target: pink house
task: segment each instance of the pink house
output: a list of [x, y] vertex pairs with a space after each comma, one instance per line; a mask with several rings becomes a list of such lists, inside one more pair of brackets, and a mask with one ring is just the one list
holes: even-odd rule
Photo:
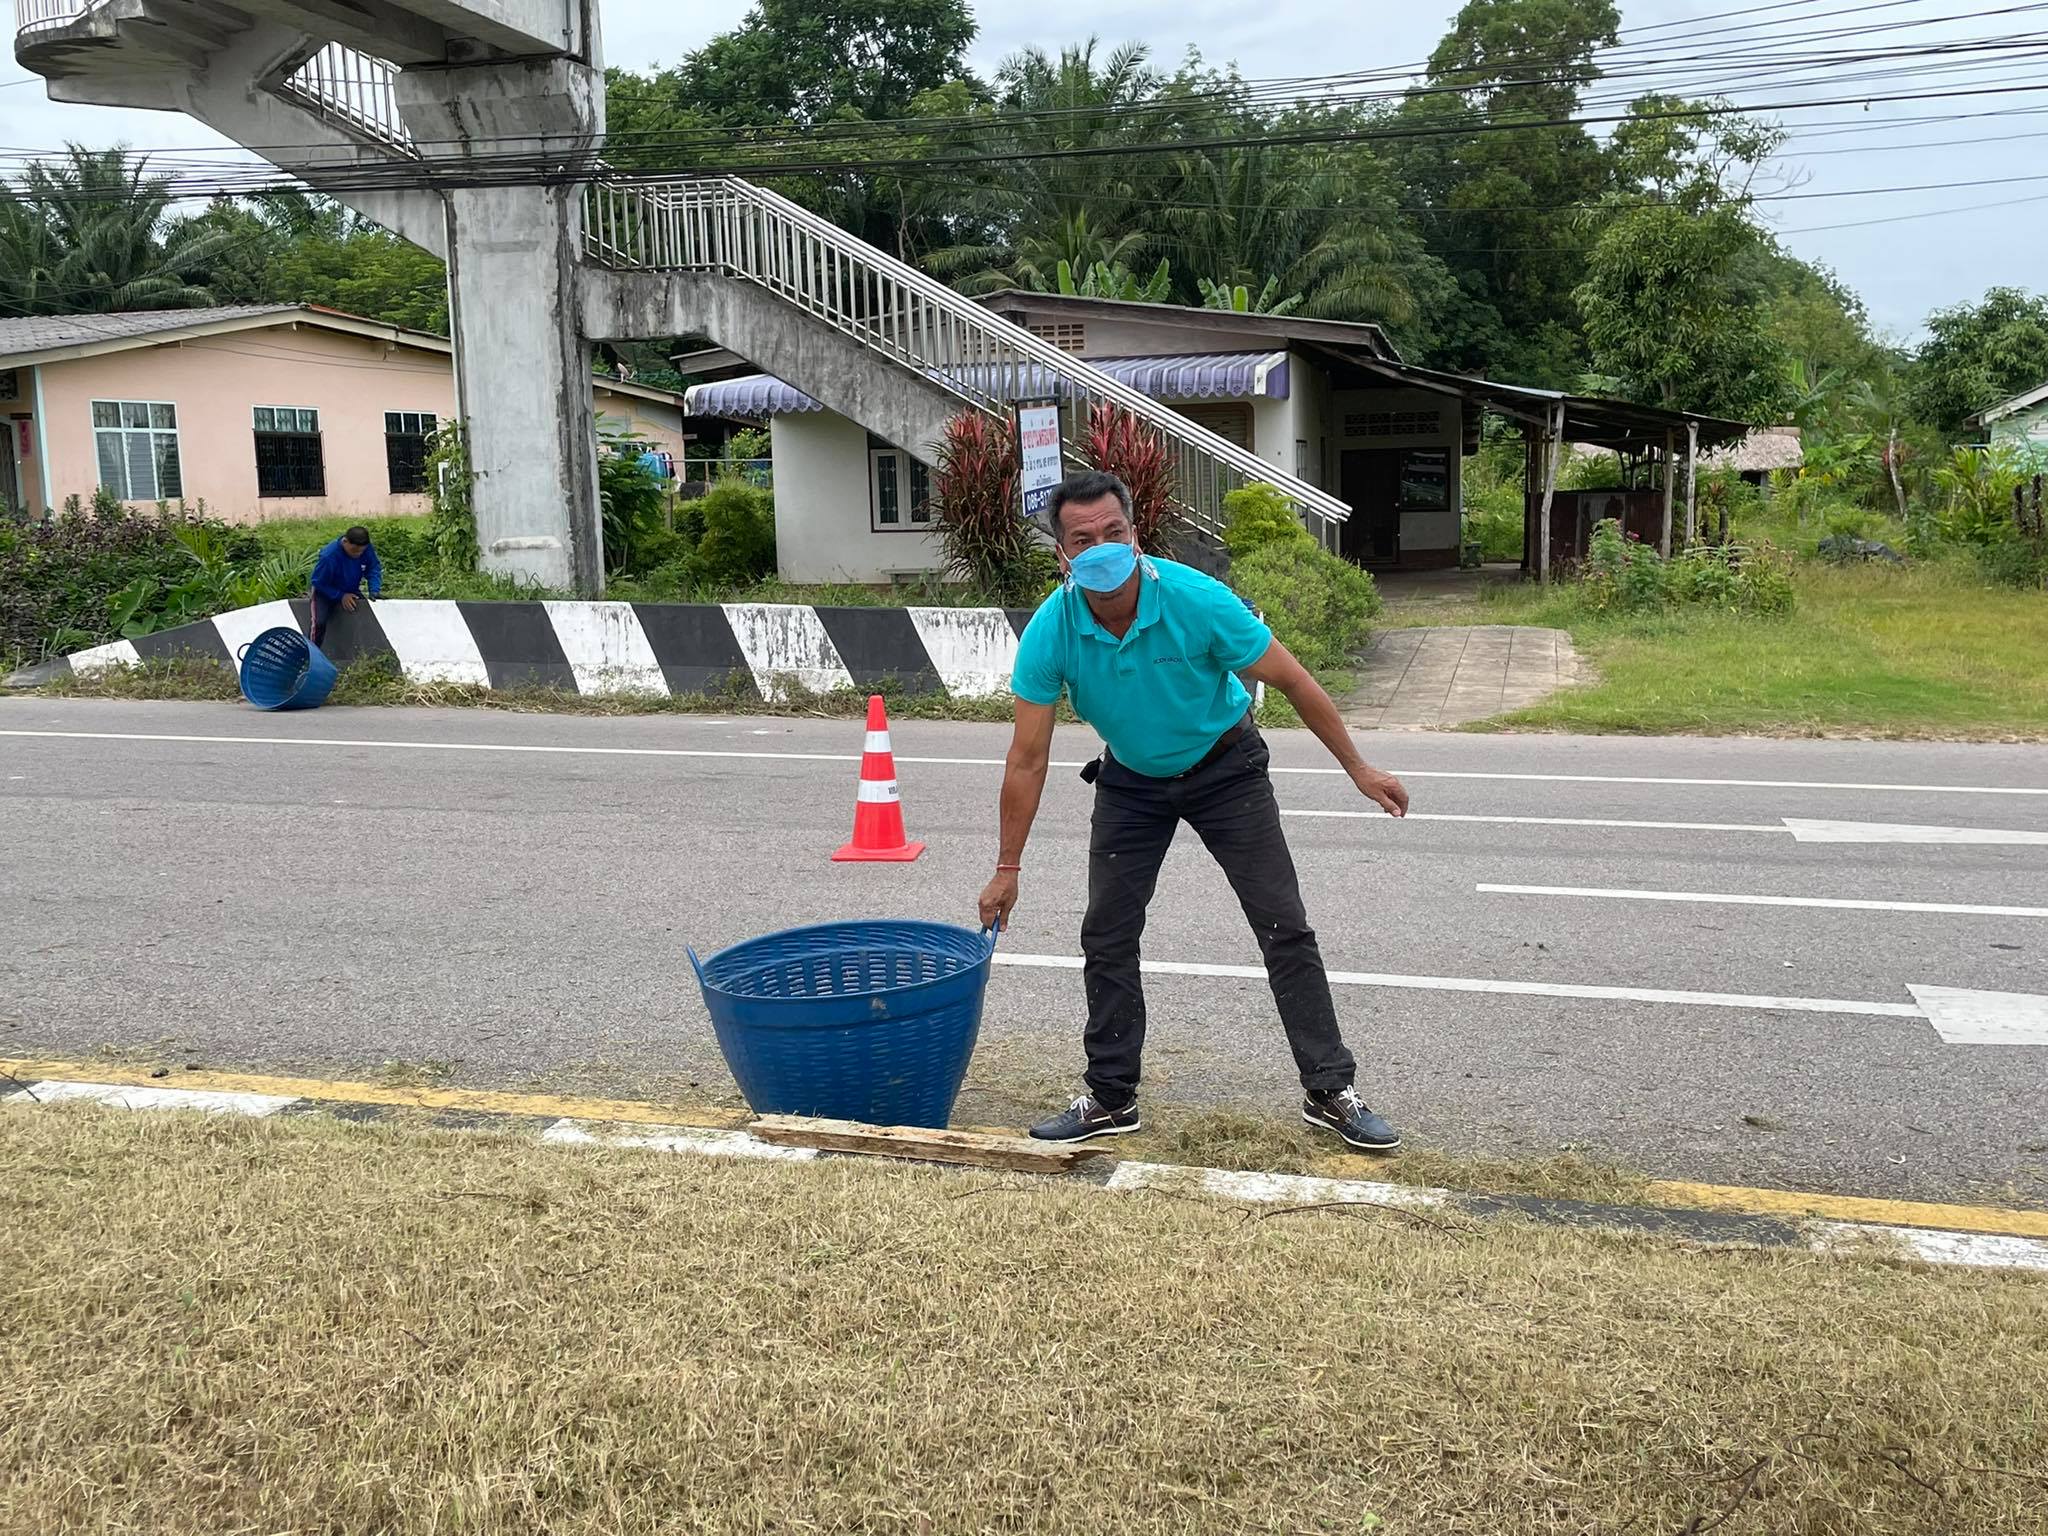
[[[204, 501], [209, 513], [235, 523], [302, 517], [374, 517], [425, 513], [425, 440], [454, 408], [452, 351], [447, 339], [308, 305], [265, 305], [0, 320], [0, 502], [35, 512], [106, 486], [125, 502]], [[615, 426], [682, 460], [685, 442], [680, 396], [634, 383], [592, 378], [601, 427]], [[505, 380], [502, 388], [541, 387], [538, 381]]]

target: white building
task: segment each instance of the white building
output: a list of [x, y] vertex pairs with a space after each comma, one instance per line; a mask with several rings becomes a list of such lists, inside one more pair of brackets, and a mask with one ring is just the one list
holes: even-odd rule
[[1971, 417], [1965, 423], [1981, 431], [1990, 445], [2012, 447], [2038, 461], [2048, 460], [2048, 383], [1991, 405]]
[[[1253, 454], [1282, 475], [1335, 494], [1354, 510], [1333, 532], [1340, 553], [1372, 566], [1422, 568], [1456, 564], [1460, 522], [1460, 455], [1476, 440], [1480, 407], [1423, 370], [1407, 370], [1378, 326], [1011, 291], [981, 300], [993, 312]], [[926, 506], [932, 487], [932, 445], [892, 443], [771, 375], [752, 372], [730, 351], [688, 353], [675, 360], [685, 373], [732, 375], [692, 387], [686, 398], [691, 413], [769, 420], [773, 442], [780, 574], [789, 581], [878, 583], [930, 573], [941, 565]]]

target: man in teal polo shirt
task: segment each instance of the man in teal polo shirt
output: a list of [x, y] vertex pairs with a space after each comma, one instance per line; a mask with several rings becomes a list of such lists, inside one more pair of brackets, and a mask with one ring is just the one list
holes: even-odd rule
[[1399, 1136], [1355, 1091], [1355, 1062], [1342, 1040], [1323, 963], [1307, 917], [1242, 675], [1281, 691], [1365, 796], [1396, 817], [1406, 813], [1408, 794], [1397, 779], [1364, 763], [1328, 694], [1229, 588], [1188, 566], [1135, 553], [1128, 489], [1115, 476], [1095, 471], [1072, 476], [1053, 493], [1050, 521], [1066, 583], [1040, 606], [1020, 640], [1014, 674], [1015, 731], [1002, 787], [997, 871], [979, 898], [983, 925], [1006, 920], [1017, 901], [1023, 853], [1047, 775], [1056, 704], [1063, 690], [1107, 745], [1082, 776], [1094, 784], [1088, 903], [1081, 930], [1087, 1003], [1085, 1092], [1060, 1114], [1031, 1128], [1039, 1140], [1078, 1140], [1140, 1129], [1136, 1098], [1146, 1019], [1138, 947], [1161, 864], [1180, 821], [1192, 826], [1232, 884], [1259, 945], [1304, 1090], [1302, 1119], [1363, 1150], [1392, 1150]]

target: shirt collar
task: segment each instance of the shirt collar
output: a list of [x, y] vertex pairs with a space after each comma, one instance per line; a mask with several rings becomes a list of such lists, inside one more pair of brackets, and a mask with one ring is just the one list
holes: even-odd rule
[[1158, 573], [1146, 556], [1138, 557], [1140, 580], [1136, 617], [1121, 641], [1101, 628], [1087, 601], [1085, 593], [1077, 584], [1068, 583], [1066, 591], [1070, 614], [1078, 633], [1092, 636], [1111, 644], [1120, 644], [1158, 620], [1161, 609]]

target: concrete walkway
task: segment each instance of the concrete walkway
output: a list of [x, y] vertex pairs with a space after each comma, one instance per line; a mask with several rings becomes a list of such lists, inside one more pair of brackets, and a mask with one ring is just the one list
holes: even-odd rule
[[1394, 629], [1377, 632], [1361, 660], [1361, 688], [1343, 704], [1346, 721], [1358, 729], [1414, 729], [1456, 725], [1531, 705], [1580, 679], [1580, 660], [1566, 631], [1540, 627], [1490, 625]]

